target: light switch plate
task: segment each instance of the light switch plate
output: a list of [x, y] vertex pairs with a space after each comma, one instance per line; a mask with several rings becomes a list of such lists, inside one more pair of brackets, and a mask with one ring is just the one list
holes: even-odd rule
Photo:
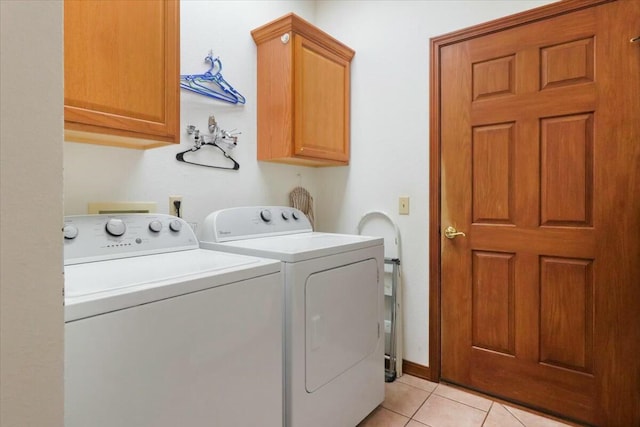
[[399, 214], [402, 215], [409, 215], [410, 210], [409, 205], [410, 199], [407, 195], [403, 197], [399, 197]]

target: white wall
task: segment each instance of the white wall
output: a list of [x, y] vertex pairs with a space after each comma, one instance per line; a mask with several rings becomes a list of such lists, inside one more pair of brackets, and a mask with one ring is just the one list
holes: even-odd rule
[[[327, 1], [319, 0], [316, 12], [316, 24], [355, 50], [356, 54], [352, 63], [351, 114], [351, 164], [349, 168], [333, 168], [320, 171], [316, 197], [318, 228], [340, 232], [353, 232], [361, 216], [369, 210], [386, 211], [398, 224], [402, 238], [402, 267], [404, 294], [404, 359], [428, 366], [428, 261], [429, 127], [429, 38], [544, 4], [551, 1], [482, 1], [478, 0], [460, 1]], [[400, 195], [410, 196], [410, 216], [398, 216], [398, 199]]]
[[61, 1], [0, 1], [0, 48], [2, 60], [0, 66], [0, 351], [0, 426], [5, 427], [63, 427], [63, 367], [62, 244], [61, 237], [62, 213], [63, 85], [62, 36], [63, 6]]
[[[133, 200], [157, 202], [158, 212], [168, 213], [168, 195], [183, 195], [183, 217], [190, 222], [201, 223], [207, 214], [218, 209], [235, 206], [265, 204], [288, 205], [288, 194], [296, 185], [302, 185], [314, 194], [316, 169], [257, 162], [256, 157], [256, 48], [249, 31], [292, 11], [308, 20], [314, 19], [314, 1], [183, 1], [181, 3], [181, 74], [204, 73], [209, 67], [203, 60], [210, 50], [222, 60], [224, 78], [247, 98], [246, 105], [233, 105], [181, 90], [181, 145], [143, 151], [70, 143], [65, 143], [65, 215], [86, 213], [87, 203], [93, 201]], [[175, 154], [194, 145], [186, 131], [187, 124], [193, 124], [206, 134], [209, 114], [214, 114], [220, 127], [227, 130], [236, 129], [242, 133], [232, 155], [240, 165], [239, 171], [218, 170], [185, 164], [175, 161]], [[224, 160], [214, 148], [211, 157]]]
[[[214, 113], [221, 127], [241, 130], [239, 143], [233, 154], [241, 166], [239, 172], [221, 171], [182, 164], [175, 161], [175, 153], [186, 149], [192, 144], [184, 132], [181, 146], [141, 151], [65, 143], [65, 214], [85, 213], [88, 201], [133, 200], [157, 201], [159, 212], [168, 212], [168, 195], [183, 195], [184, 218], [198, 224], [210, 211], [231, 206], [265, 204], [288, 204], [287, 193], [301, 183], [314, 195], [318, 230], [353, 233], [362, 214], [373, 209], [387, 211], [398, 223], [403, 238], [402, 265], [405, 293], [405, 359], [428, 366], [428, 202], [429, 38], [438, 35], [544, 4], [550, 1], [481, 1], [378, 1], [374, 0], [312, 1], [182, 1], [181, 5], [181, 73], [199, 73], [207, 70], [202, 60], [210, 49], [223, 60], [225, 78], [248, 99], [246, 106], [232, 106], [182, 90], [181, 129], [190, 123], [205, 131], [208, 115]], [[256, 162], [256, 50], [249, 31], [288, 12], [293, 12], [312, 22], [356, 50], [352, 65], [351, 166], [320, 169]], [[397, 198], [401, 195], [411, 196], [411, 215], [397, 216]]]

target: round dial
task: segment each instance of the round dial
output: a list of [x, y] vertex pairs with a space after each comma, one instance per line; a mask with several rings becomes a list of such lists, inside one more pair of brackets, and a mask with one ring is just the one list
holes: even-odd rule
[[69, 239], [70, 240], [75, 238], [78, 234], [78, 229], [76, 226], [72, 225], [65, 225], [63, 229], [63, 235], [65, 239]]
[[182, 223], [178, 220], [172, 220], [169, 225], [170, 230], [174, 232], [178, 232], [180, 231], [182, 227]]
[[107, 233], [113, 236], [122, 236], [126, 230], [126, 225], [121, 219], [113, 218], [108, 220], [106, 224], [106, 229]]
[[162, 228], [162, 223], [158, 220], [152, 220], [149, 224], [149, 229], [153, 232], [160, 232]]
[[262, 220], [266, 222], [270, 222], [272, 218], [272, 215], [270, 211], [266, 209], [260, 212], [260, 216]]
[[294, 220], [298, 220], [299, 218], [299, 216], [297, 212], [296, 211], [292, 211], [292, 218], [293, 216]]
[[287, 219], [288, 221], [290, 217], [288, 212], [284, 211], [281, 214], [282, 218], [286, 221]]

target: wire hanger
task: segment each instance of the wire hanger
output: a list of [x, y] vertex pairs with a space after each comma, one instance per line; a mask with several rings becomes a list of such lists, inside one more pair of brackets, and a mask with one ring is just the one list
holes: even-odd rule
[[180, 76], [180, 87], [187, 90], [219, 100], [233, 104], [245, 104], [246, 98], [241, 94], [227, 82], [221, 74], [222, 64], [219, 57], [213, 58], [213, 53], [211, 50], [204, 61], [211, 63], [209, 70], [202, 74], [188, 74]]
[[[187, 125], [187, 133], [193, 136], [195, 145], [191, 148], [182, 152], [176, 154], [176, 160], [189, 164], [219, 169], [234, 170], [238, 170], [241, 166], [227, 153], [237, 145], [238, 133], [231, 133], [234, 131], [226, 131], [218, 127], [214, 116], [209, 116], [209, 131], [212, 135], [200, 135], [200, 131], [192, 125]], [[189, 161], [185, 159], [185, 154], [197, 151], [207, 146], [212, 146], [220, 150], [225, 158], [230, 160], [233, 164], [232, 166], [219, 166], [200, 163]]]

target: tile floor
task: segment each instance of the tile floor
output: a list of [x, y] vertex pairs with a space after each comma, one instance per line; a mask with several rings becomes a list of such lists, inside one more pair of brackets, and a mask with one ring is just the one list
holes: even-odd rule
[[554, 427], [571, 426], [566, 424], [528, 412], [443, 384], [435, 383], [405, 374], [391, 383], [385, 383], [385, 401], [356, 427], [499, 427]]

